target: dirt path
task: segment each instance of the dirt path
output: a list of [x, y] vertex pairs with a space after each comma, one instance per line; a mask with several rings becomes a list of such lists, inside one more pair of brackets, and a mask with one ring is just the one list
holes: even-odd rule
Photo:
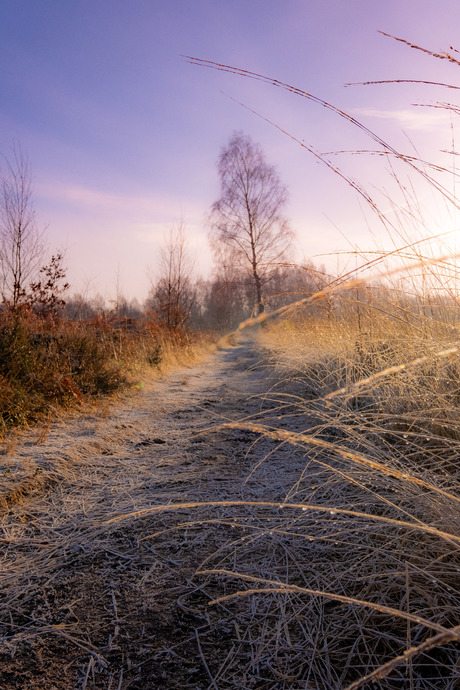
[[[154, 383], [150, 382], [127, 403], [115, 407], [105, 416], [83, 416], [53, 425], [44, 443], [23, 439], [12, 454], [2, 456], [3, 478], [10, 483], [25, 465], [31, 477], [28, 496], [9, 505], [1, 521], [0, 688], [70, 689], [105, 688], [112, 690], [163, 688], [221, 688], [261, 687], [254, 681], [254, 646], [246, 640], [236, 617], [225, 607], [207, 606], [217, 587], [193, 576], [198, 567], [227, 563], [236, 549], [247, 548], [257, 522], [264, 518], [249, 509], [204, 508], [135, 516], [107, 525], [113, 517], [140, 512], [153, 506], [184, 502], [262, 499], [280, 501], [297, 478], [303, 461], [284, 445], [250, 477], [251, 469], [278, 445], [249, 432], [214, 428], [226, 421], [277, 415], [270, 398], [263, 395], [277, 386], [273, 372], [262, 364], [252, 341], [244, 341], [216, 352], [198, 366], [181, 369]], [[284, 687], [275, 681], [263, 687]], [[220, 593], [232, 587], [224, 582]]]

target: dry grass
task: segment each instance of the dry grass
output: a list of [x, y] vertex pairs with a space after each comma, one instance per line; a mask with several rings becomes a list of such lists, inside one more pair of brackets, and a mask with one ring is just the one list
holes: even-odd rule
[[[263, 341], [276, 368], [305, 387], [302, 395], [276, 395], [272, 397], [290, 408], [286, 418], [306, 419], [305, 431], [249, 425], [253, 430], [303, 449], [306, 461], [304, 472], [286, 498], [288, 504], [304, 501], [309, 520], [289, 519], [283, 529], [287, 536], [293, 561], [276, 572], [276, 580], [308, 609], [309, 638], [333, 644], [326, 663], [321, 654], [311, 657], [311, 673], [319, 687], [360, 687], [380, 678], [379, 687], [454, 687], [458, 677], [458, 648], [460, 612], [458, 593], [458, 540], [460, 535], [459, 356], [456, 334], [451, 321], [429, 320], [413, 308], [409, 323], [397, 319], [393, 308], [386, 317], [362, 302], [349, 306], [342, 313], [338, 303], [333, 320], [330, 313], [280, 323], [263, 332]], [[318, 598], [337, 603], [330, 614], [323, 617], [314, 612]], [[235, 576], [247, 581], [245, 571], [240, 569]], [[389, 293], [394, 308], [397, 296]], [[265, 578], [259, 581], [267, 591]], [[425, 618], [416, 622], [413, 615]]]
[[[264, 409], [214, 428], [213, 434], [229, 431], [254, 434], [252, 470], [247, 476], [243, 496], [221, 495], [211, 486], [212, 499], [197, 493], [188, 501], [162, 503], [129, 511], [120, 510], [101, 525], [108, 530], [136, 525], [142, 544], [150, 544], [161, 561], [191, 550], [196, 556], [186, 590], [179, 587], [181, 607], [204, 623], [196, 645], [211, 688], [300, 688], [355, 689], [376, 683], [379, 688], [455, 688], [458, 682], [460, 601], [459, 587], [460, 497], [458, 414], [458, 353], [449, 322], [435, 321], [428, 332], [425, 315], [413, 310], [409, 324], [360, 302], [360, 321], [346, 291], [342, 311], [338, 289], [333, 317], [328, 309], [263, 328], [258, 337], [277, 382], [264, 397]], [[225, 630], [225, 643], [211, 642], [217, 630]], [[396, 293], [386, 293], [396, 305]]]
[[[159, 434], [158, 400], [148, 414], [127, 407], [121, 418], [95, 419], [68, 441], [66, 453], [51, 448], [56, 430], [50, 429], [35, 478], [57, 479], [53, 490], [34, 503], [15, 501], [2, 523], [5, 567], [3, 611], [10, 616], [10, 627], [2, 640], [6, 668], [27, 667], [30, 650], [39, 649], [44, 659], [62, 654], [68, 670], [67, 687], [141, 686], [144, 678], [162, 678], [167, 687], [237, 689], [357, 688], [376, 681], [379, 688], [454, 688], [457, 681], [460, 602], [458, 583], [460, 528], [457, 439], [453, 419], [447, 427], [430, 412], [441, 408], [457, 381], [441, 377], [437, 367], [456, 364], [453, 355], [438, 356], [454, 346], [439, 325], [437, 342], [411, 339], [398, 320], [390, 334], [390, 319], [379, 324], [380, 314], [368, 312], [374, 331], [391, 335], [391, 352], [373, 346], [362, 328], [336, 307], [336, 323], [327, 311], [260, 330], [259, 338], [269, 366], [258, 374], [258, 388], [271, 390], [240, 408], [229, 394], [230, 380], [237, 389], [257, 372], [232, 371], [224, 387], [213, 394], [222, 406], [203, 406], [211, 394], [206, 383], [195, 407], [197, 379], [185, 387], [183, 372], [175, 382], [188, 427], [169, 443], [156, 461], [141, 434]], [[428, 371], [434, 371], [433, 382], [418, 397], [414, 395]], [[456, 410], [453, 397], [447, 410], [451, 417]], [[212, 422], [217, 412], [229, 421]]]
[[[51, 494], [30, 509], [23, 508], [19, 497], [5, 500], [13, 509], [3, 523], [5, 618], [2, 652], [13, 670], [15, 657], [79, 649], [79, 687], [140, 687], [147, 676], [154, 687], [274, 690], [356, 690], [361, 687], [418, 690], [458, 689], [460, 626], [460, 373], [458, 335], [458, 277], [455, 257], [433, 258], [425, 246], [407, 239], [407, 219], [419, 213], [412, 206], [401, 224], [390, 223], [367, 192], [322, 155], [311, 151], [367, 201], [383, 225], [406, 239], [399, 250], [365, 261], [365, 268], [381, 266], [381, 282], [366, 283], [358, 269], [296, 305], [279, 310], [277, 324], [265, 315], [248, 323], [268, 322], [258, 335], [272, 379], [263, 396], [239, 411], [236, 397], [217, 407], [227, 391], [215, 392], [214, 413], [204, 420], [189, 400], [187, 443], [198, 442], [188, 456], [176, 437], [177, 455], [161, 457], [155, 466], [155, 490], [145, 491], [152, 479], [152, 457], [144, 454], [145, 441], [138, 441], [127, 460], [126, 427], [92, 439], [82, 439], [61, 462], [45, 457], [30, 471], [38, 477], [48, 459], [68, 490]], [[271, 83], [321, 105], [370, 135], [375, 143], [456, 205], [455, 198], [431, 176], [437, 171], [415, 157], [403, 156], [347, 114], [308, 93], [260, 75], [209, 62], [212, 67]], [[75, 656], [65, 666], [68, 686], [74, 682]], [[54, 648], [40, 641], [52, 635], [59, 641]], [[144, 416], [146, 434], [153, 418]]]
[[[458, 207], [455, 165], [437, 165], [399, 151], [351, 115], [306, 91], [254, 72], [201, 59], [186, 58], [194, 64], [270, 84], [328, 110], [366, 135], [379, 150], [355, 152], [382, 160], [390, 173], [391, 191], [367, 188], [337, 165], [333, 157], [346, 151], [320, 153], [264, 116], [259, 115], [339, 176], [364, 202], [377, 222], [373, 234], [390, 238], [393, 251], [356, 252], [355, 269], [332, 281], [316, 294], [277, 312], [278, 321], [266, 314], [239, 327], [266, 322], [260, 338], [274, 369], [287, 381], [268, 396], [277, 412], [268, 419], [243, 420], [230, 426], [255, 433], [280, 445], [257, 463], [250, 479], [255, 480], [266, 462], [273, 466], [287, 445], [303, 453], [306, 463], [278, 506], [245, 506], [251, 513], [249, 524], [242, 511], [238, 523], [249, 533], [229, 542], [198, 572], [225, 591], [212, 598], [216, 605], [231, 607], [245, 633], [235, 659], [218, 678], [222, 685], [242, 660], [241, 649], [250, 648], [249, 674], [268, 687], [358, 688], [376, 682], [380, 688], [454, 688], [458, 685], [460, 604], [458, 593], [460, 503], [460, 401], [458, 257], [446, 242], [447, 231], [429, 227], [419, 195], [434, 198], [454, 217]], [[457, 63], [450, 53], [425, 53]], [[457, 107], [439, 102], [436, 106], [458, 114]], [[258, 687], [247, 674], [241, 687]], [[450, 153], [456, 157], [454, 131], [452, 127]]]

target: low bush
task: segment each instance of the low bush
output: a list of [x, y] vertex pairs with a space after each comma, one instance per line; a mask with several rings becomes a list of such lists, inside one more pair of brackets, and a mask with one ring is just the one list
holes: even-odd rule
[[62, 320], [56, 321], [44, 320], [33, 314], [14, 314], [2, 313], [0, 317], [0, 435], [13, 426], [35, 422], [57, 408], [69, 408], [96, 397], [110, 394], [133, 383], [142, 370], [167, 366], [171, 359], [189, 356], [188, 347], [193, 347], [197, 339], [185, 334], [166, 333], [151, 323], [125, 323], [99, 317], [91, 320], [74, 322]]

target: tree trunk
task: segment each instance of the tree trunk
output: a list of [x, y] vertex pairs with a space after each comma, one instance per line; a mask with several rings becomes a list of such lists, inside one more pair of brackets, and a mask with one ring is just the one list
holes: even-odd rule
[[262, 300], [262, 296], [261, 281], [259, 276], [257, 272], [257, 266], [253, 262], [253, 276], [256, 289], [257, 301], [257, 316], [265, 311], [264, 305]]

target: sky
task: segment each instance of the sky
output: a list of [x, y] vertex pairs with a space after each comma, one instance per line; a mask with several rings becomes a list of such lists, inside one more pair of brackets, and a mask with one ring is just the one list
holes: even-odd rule
[[[72, 292], [112, 299], [117, 291], [143, 302], [157, 271], [160, 250], [169, 227], [183, 220], [199, 276], [212, 275], [212, 257], [208, 247], [206, 216], [220, 192], [215, 161], [233, 132], [241, 130], [262, 146], [267, 162], [275, 166], [290, 195], [286, 213], [297, 238], [297, 261], [309, 259], [332, 270], [353, 260], [349, 251], [390, 247], [425, 230], [401, 220], [401, 205], [415, 192], [428, 234], [456, 228], [455, 213], [447, 213], [440, 199], [405, 167], [396, 183], [391, 163], [377, 154], [357, 152], [382, 150], [363, 130], [323, 106], [269, 84], [190, 64], [183, 56], [191, 56], [243, 68], [294, 85], [349, 114], [398, 149], [446, 167], [455, 163], [455, 113], [431, 107], [438, 102], [458, 103], [457, 91], [428, 85], [396, 84], [345, 87], [346, 83], [376, 80], [410, 79], [460, 84], [460, 66], [410, 48], [378, 32], [385, 32], [437, 52], [459, 47], [460, 3], [454, 0], [277, 0], [52, 0], [0, 0], [0, 153], [10, 158], [14, 144], [26, 152], [32, 169], [34, 202], [39, 226], [45, 228], [50, 253], [64, 249]], [[301, 145], [329, 154], [326, 158], [375, 197], [398, 226], [390, 238], [357, 189]], [[443, 182], [455, 194], [451, 175]]]

